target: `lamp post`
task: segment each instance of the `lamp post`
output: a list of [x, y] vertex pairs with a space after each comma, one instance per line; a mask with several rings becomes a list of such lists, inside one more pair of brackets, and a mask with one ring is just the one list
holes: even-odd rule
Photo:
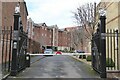
[[100, 68], [101, 71], [100, 76], [102, 78], [106, 78], [106, 35], [105, 37], [106, 29], [106, 13], [105, 9], [100, 8], [102, 9], [99, 10], [100, 18], [100, 25], [99, 29], [100, 33], [100, 63], [101, 61]]

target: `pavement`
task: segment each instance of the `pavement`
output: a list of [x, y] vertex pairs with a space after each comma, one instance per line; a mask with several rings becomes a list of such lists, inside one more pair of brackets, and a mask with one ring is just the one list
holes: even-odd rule
[[41, 59], [37, 58], [39, 57], [34, 58], [33, 63], [32, 61], [31, 67], [28, 68], [21, 72], [16, 76], [15, 77], [9, 76], [8, 80], [10, 79], [15, 80], [20, 79], [18, 78], [23, 78], [21, 79], [26, 78], [99, 78], [99, 76], [89, 65], [79, 61], [75, 59], [70, 56], [64, 56], [60, 55], [62, 56], [53, 56], [45, 57]]
[[0, 80], [2, 79], [2, 64], [0, 64]]
[[43, 59], [44, 58], [46, 57], [44, 56], [40, 56], [42, 55], [38, 56], [32, 56], [30, 62], [32, 64], [39, 60]]
[[77, 56], [70, 56], [77, 60], [85, 63], [86, 64], [90, 65], [91, 67], [91, 61], [86, 61], [86, 59], [81, 59]]
[[[112, 79], [119, 79], [120, 80], [120, 73], [107, 73], [107, 78]], [[86, 61], [86, 59], [79, 59], [79, 57], [77, 56], [70, 56], [77, 60], [82, 62], [91, 66], [91, 61]]]

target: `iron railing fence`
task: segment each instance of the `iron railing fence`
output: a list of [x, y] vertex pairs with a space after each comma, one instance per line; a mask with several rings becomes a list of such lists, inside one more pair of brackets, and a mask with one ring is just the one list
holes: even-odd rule
[[0, 51], [1, 49], [0, 53], [2, 54], [2, 58], [0, 62], [2, 63], [0, 63], [2, 67], [2, 77], [3, 77], [10, 73], [11, 69], [11, 64], [12, 58], [11, 54], [12, 56], [12, 34], [13, 36], [12, 26], [10, 27], [4, 27], [2, 31], [1, 29], [0, 37], [1, 35], [1, 41], [0, 39], [1, 44], [1, 48]]

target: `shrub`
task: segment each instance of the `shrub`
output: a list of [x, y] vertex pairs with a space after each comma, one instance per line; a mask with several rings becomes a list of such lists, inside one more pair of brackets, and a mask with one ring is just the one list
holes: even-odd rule
[[66, 49], [65, 47], [64, 52], [68, 52], [67, 47]]
[[73, 53], [75, 52], [71, 50], [71, 51], [68, 52]]
[[79, 58], [82, 59], [86, 59], [86, 55], [79, 55]]
[[106, 67], [114, 67], [115, 65], [115, 64], [112, 59], [113, 58], [106, 58]]
[[86, 59], [87, 61], [91, 61], [92, 59], [91, 55], [88, 55]]

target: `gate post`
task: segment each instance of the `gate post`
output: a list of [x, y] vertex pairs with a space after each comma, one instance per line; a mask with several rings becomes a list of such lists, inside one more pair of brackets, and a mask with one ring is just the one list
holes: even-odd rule
[[12, 57], [11, 73], [9, 74], [12, 76], [16, 76], [16, 75], [18, 71], [18, 58], [17, 60], [18, 56], [19, 51], [18, 53], [19, 45], [19, 33], [20, 19], [20, 13], [18, 12], [19, 13], [14, 13], [14, 30], [13, 43]]
[[106, 78], [106, 20], [105, 11], [102, 9], [101, 8], [100, 15], [100, 29], [99, 27], [100, 31], [100, 62], [101, 64], [100, 67], [101, 65], [100, 70], [101, 70], [100, 77], [102, 78]]

